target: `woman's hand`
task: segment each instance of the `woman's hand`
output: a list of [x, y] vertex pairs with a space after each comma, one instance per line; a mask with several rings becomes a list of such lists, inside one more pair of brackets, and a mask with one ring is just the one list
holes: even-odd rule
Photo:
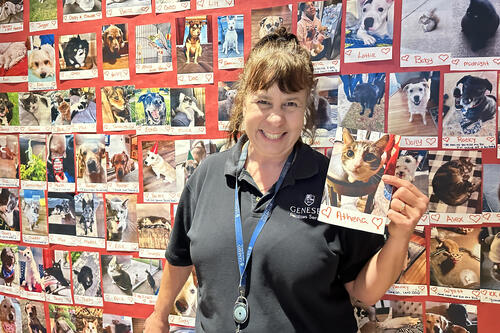
[[397, 237], [404, 237], [409, 238], [418, 222], [424, 213], [426, 213], [429, 200], [429, 198], [425, 195], [414, 185], [408, 181], [399, 178], [395, 176], [385, 175], [381, 178], [385, 183], [393, 186], [398, 189], [393, 193], [389, 211], [386, 216], [390, 219], [391, 223], [387, 226], [390, 236]]
[[168, 315], [164, 316], [162, 316], [158, 313], [156, 311], [152, 311], [154, 312], [146, 319], [144, 327], [144, 333], [169, 333], [169, 328]]

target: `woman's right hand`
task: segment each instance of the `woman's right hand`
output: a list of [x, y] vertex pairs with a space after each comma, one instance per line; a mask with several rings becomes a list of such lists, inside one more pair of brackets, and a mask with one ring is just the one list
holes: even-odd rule
[[169, 333], [169, 328], [168, 315], [166, 316], [160, 316], [156, 311], [152, 311], [154, 312], [146, 319], [144, 327], [144, 333]]

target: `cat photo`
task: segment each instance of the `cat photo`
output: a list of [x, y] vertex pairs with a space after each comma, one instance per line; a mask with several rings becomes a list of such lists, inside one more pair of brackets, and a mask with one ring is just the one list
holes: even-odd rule
[[76, 251], [71, 253], [71, 265], [73, 273], [73, 289], [75, 304], [90, 305], [97, 305], [102, 306], [101, 274], [99, 260], [99, 253], [84, 251], [82, 252]]
[[134, 304], [133, 295], [133, 290], [136, 280], [136, 271], [132, 267], [132, 255], [101, 255], [102, 277], [103, 281], [104, 299], [107, 300], [113, 299], [113, 302], [129, 304]]
[[132, 275], [133, 294], [137, 296], [136, 303], [139, 299], [142, 304], [151, 304], [152, 301], [156, 300], [159, 290], [163, 271], [162, 269], [161, 260], [155, 259], [133, 258], [131, 262], [132, 265], [129, 271]]
[[71, 304], [72, 302], [71, 294], [70, 267], [70, 254], [68, 251], [56, 250], [45, 250], [44, 257], [45, 274], [43, 278], [45, 290], [48, 301], [54, 301], [61, 303]]
[[83, 33], [85, 34], [59, 36], [59, 60], [61, 72], [68, 71], [76, 71], [89, 70], [96, 67], [96, 59], [97, 55], [96, 48], [96, 33]]

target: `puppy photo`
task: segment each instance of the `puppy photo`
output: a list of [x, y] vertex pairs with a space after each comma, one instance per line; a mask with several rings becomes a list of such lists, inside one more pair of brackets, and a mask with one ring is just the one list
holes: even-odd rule
[[0, 76], [7, 76], [26, 75], [26, 61], [27, 49], [26, 42], [16, 42], [0, 43]]
[[[49, 233], [52, 234], [76, 236], [76, 226], [75, 205], [74, 194], [68, 193], [48, 192], [48, 204], [47, 202], [48, 211]], [[67, 245], [71, 245], [69, 242]]]
[[161, 72], [166, 70], [172, 66], [171, 23], [157, 23], [159, 24], [137, 25], [135, 29], [136, 37], [136, 73]]
[[172, 192], [177, 192], [177, 178], [175, 166], [175, 146], [173, 141], [161, 140], [163, 141], [142, 141], [142, 157], [143, 163], [142, 167], [143, 177], [143, 184], [144, 192], [161, 192], [165, 193]]
[[258, 9], [252, 9], [251, 14], [251, 23], [252, 27], [251, 34], [251, 46], [253, 47], [261, 38], [282, 26], [286, 28], [288, 32], [292, 32], [291, 27], [292, 22], [291, 13], [291, 6], [285, 6], [280, 6]]
[[150, 88], [146, 89], [138, 89], [136, 96], [137, 103], [135, 104], [135, 108], [137, 119], [137, 124], [140, 126], [161, 126], [170, 124], [170, 112], [167, 112], [167, 105], [170, 101], [170, 97], [169, 90], [165, 88]]
[[[17, 101], [16, 94], [12, 93], [0, 93], [0, 126], [10, 126], [14, 116], [15, 110], [14, 112], [15, 105], [17, 109], [17, 102], [16, 106], [13, 101]], [[18, 109], [16, 117], [18, 126]], [[12, 102], [10, 98], [14, 98]]]
[[23, 23], [23, 13], [24, 11], [23, 2], [19, 0], [6, 0], [2, 2], [0, 8], [0, 24], [8, 24]]
[[68, 71], [76, 71], [89, 70], [97, 67], [96, 34], [94, 33], [86, 33], [84, 34], [59, 36], [59, 62], [61, 72]]
[[20, 284], [22, 289], [31, 292], [36, 292], [38, 293], [43, 292], [43, 285], [42, 280], [44, 268], [43, 267], [43, 249], [35, 247], [29, 247], [19, 246], [19, 256], [20, 266], [21, 272], [25, 272], [20, 277]]
[[44, 307], [43, 303], [25, 299], [20, 299], [20, 306], [22, 313], [22, 331], [29, 333], [47, 333]]
[[345, 127], [372, 130], [382, 132], [384, 128], [385, 117], [384, 113], [385, 97], [385, 87], [386, 77], [385, 73], [372, 73], [368, 74], [353, 74], [340, 76], [342, 82], [339, 87], [339, 103], [338, 101], [339, 125]]
[[20, 160], [18, 152], [19, 148], [19, 138], [17, 134], [0, 134], [0, 183], [2, 179], [8, 180], [11, 179], [18, 179], [19, 165]]
[[1, 270], [0, 273], [0, 285], [8, 287], [19, 287], [19, 273], [18, 250], [17, 246], [10, 245], [6, 244], [1, 244], [0, 247], [1, 248], [0, 255]]
[[[82, 252], [76, 251], [71, 251], [71, 258], [73, 274], [73, 292], [76, 299], [80, 296], [96, 297], [101, 298], [102, 296], [101, 281], [101, 274], [99, 260], [99, 253], [86, 251]], [[80, 304], [84, 304], [86, 303], [78, 302]]]
[[133, 135], [109, 135], [106, 141], [107, 169], [107, 179], [108, 185], [115, 182], [120, 183], [138, 183], [138, 177], [137, 146], [137, 136]]
[[168, 205], [161, 205], [149, 203], [144, 203], [140, 204], [137, 204], [137, 224], [138, 232], [139, 248], [146, 249], [158, 249], [160, 252], [165, 250], [168, 244], [171, 232], [171, 223], [170, 210]]
[[[106, 240], [111, 242], [134, 243], [136, 247], [138, 240], [137, 231], [137, 213], [136, 209], [137, 199], [137, 195], [133, 194], [121, 195], [112, 195], [110, 194], [106, 196], [106, 223], [107, 225]], [[108, 248], [113, 245], [108, 242]]]
[[477, 306], [469, 304], [446, 303], [426, 301], [426, 311], [425, 316], [426, 322], [425, 326], [426, 332], [445, 333], [449, 332], [452, 333], [478, 333], [477, 310]]
[[104, 312], [103, 317], [103, 328], [104, 332], [109, 333], [128, 333], [132, 332], [132, 318], [127, 316], [109, 314]]
[[101, 88], [101, 93], [103, 116], [103, 122], [106, 124], [113, 124], [110, 128], [117, 128], [114, 124], [129, 123], [135, 123], [135, 112], [133, 112], [134, 94], [134, 90], [133, 86], [128, 85], [126, 86], [109, 86]]
[[86, 237], [105, 238], [104, 212], [105, 208], [102, 194], [94, 193], [82, 193], [75, 195], [76, 230], [76, 236]]
[[104, 135], [80, 134], [76, 134], [75, 139], [76, 149], [77, 173], [79, 181], [83, 183], [83, 185], [87, 183], [97, 183], [102, 184], [106, 183], [106, 158], [104, 141], [105, 141]]
[[232, 15], [230, 16], [219, 16], [218, 19], [219, 26], [218, 35], [219, 42], [218, 45], [218, 58], [235, 58], [242, 57], [244, 52], [243, 45], [244, 34], [243, 29], [243, 15]]
[[20, 144], [20, 179], [22, 180], [38, 182], [46, 182], [46, 169], [47, 171], [46, 162], [47, 157], [46, 154], [46, 138], [45, 134], [25, 134], [20, 136], [19, 140]]
[[25, 126], [49, 126], [51, 123], [51, 112], [52, 104], [49, 92], [25, 92], [18, 94], [19, 98], [19, 117], [20, 125]]
[[96, 111], [96, 98], [95, 87], [88, 87], [84, 88], [74, 88], [70, 89], [70, 96], [71, 124], [87, 124], [91, 127], [95, 128], [96, 118], [97, 120]]
[[102, 47], [103, 65], [103, 69], [123, 69], [128, 68], [128, 41], [127, 24], [118, 24], [116, 25], [108, 25], [102, 27]]
[[66, 15], [71, 14], [86, 13], [101, 12], [101, 0], [64, 0], [63, 10], [63, 14]]
[[408, 136], [438, 136], [438, 117], [439, 95], [440, 73], [431, 71], [432, 72], [416, 72], [390, 73], [389, 94], [388, 132]]
[[19, 190], [15, 189], [2, 188], [0, 192], [0, 230], [15, 231], [20, 231], [19, 208]]
[[21, 321], [21, 311], [19, 302], [16, 298], [5, 296], [0, 296], [0, 329], [2, 333], [13, 332], [19, 332], [22, 326]]
[[184, 88], [182, 89], [171, 89], [170, 93], [171, 103], [171, 127], [188, 127], [205, 126], [205, 97], [204, 90], [200, 88]]
[[176, 36], [177, 62], [178, 74], [197, 73], [213, 73], [213, 57], [212, 22], [211, 17], [203, 16], [193, 17], [177, 18], [176, 21], [177, 26], [180, 27]]
[[29, 14], [29, 22], [41, 22], [48, 21], [57, 20], [57, 0], [42, 0], [44, 1], [36, 0], [29, 0], [30, 7]]
[[355, 309], [354, 313], [357, 320], [360, 333], [385, 332], [392, 332], [408, 330], [418, 332], [423, 332], [422, 312], [422, 303], [416, 302], [411, 302], [392, 300], [381, 300], [371, 307], [360, 302], [354, 302]]
[[28, 235], [35, 235], [48, 236], [48, 230], [46, 212], [46, 200], [44, 191], [38, 190], [29, 190], [25, 189], [20, 191], [21, 203], [21, 225], [23, 234]]
[[70, 134], [51, 134], [48, 138], [48, 149], [49, 153], [47, 161], [47, 178], [48, 182], [57, 183], [75, 183], [74, 147], [74, 137]]
[[427, 195], [428, 191], [429, 177], [429, 166], [427, 158], [427, 150], [400, 150], [396, 164], [395, 175], [402, 179], [407, 180], [413, 184], [423, 193]]
[[55, 81], [55, 73], [56, 69], [55, 58], [54, 39], [54, 35], [31, 36], [31, 48], [28, 52], [28, 82], [51, 82]]

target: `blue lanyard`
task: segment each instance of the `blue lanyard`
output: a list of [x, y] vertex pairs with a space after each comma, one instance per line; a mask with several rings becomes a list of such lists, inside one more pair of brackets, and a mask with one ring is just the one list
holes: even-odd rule
[[[254, 230], [250, 240], [245, 259], [241, 219], [238, 192], [238, 181], [236, 178], [235, 191], [235, 206], [234, 210], [235, 214], [235, 225], [236, 245], [238, 264], [240, 275], [239, 292], [241, 296], [244, 296], [246, 283], [246, 269], [256, 240], [268, 219], [274, 204], [275, 197], [279, 189], [292, 162], [295, 150], [293, 150], [289, 156], [282, 170], [278, 180], [275, 185], [274, 193], [270, 201], [266, 207], [257, 225]], [[241, 171], [246, 160], [248, 152], [248, 141], [242, 149], [238, 166], [238, 170]]]

